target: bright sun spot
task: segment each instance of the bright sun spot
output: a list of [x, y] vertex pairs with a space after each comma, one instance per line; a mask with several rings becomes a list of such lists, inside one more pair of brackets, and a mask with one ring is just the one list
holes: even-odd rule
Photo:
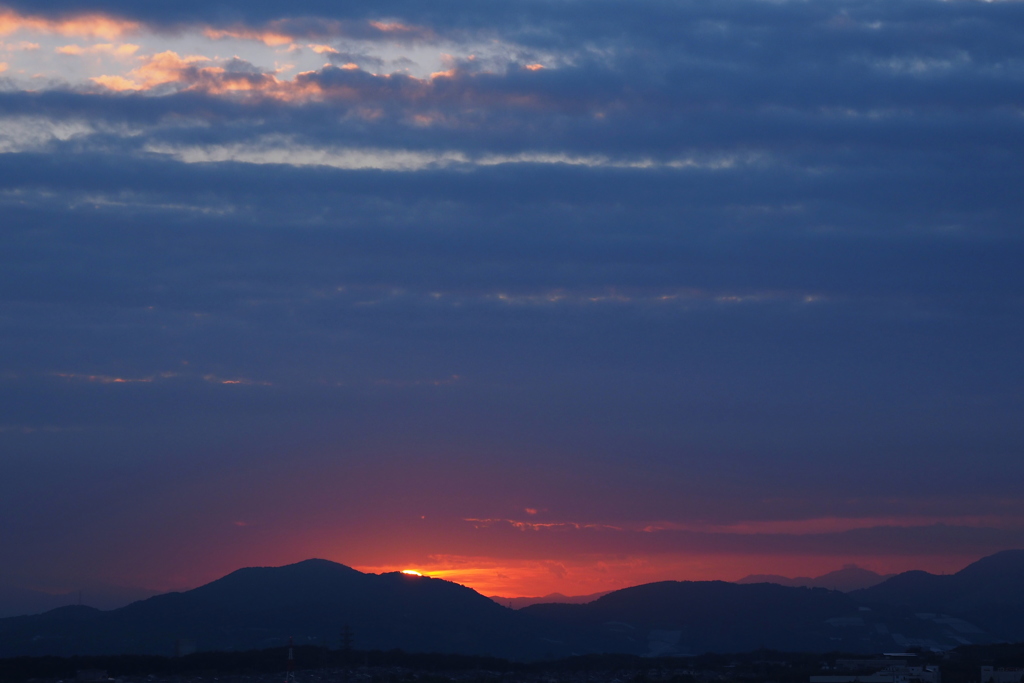
[[408, 570], [402, 570], [402, 572], [401, 573], [409, 575], [418, 576], [422, 576], [422, 573], [414, 570], [406, 569]]

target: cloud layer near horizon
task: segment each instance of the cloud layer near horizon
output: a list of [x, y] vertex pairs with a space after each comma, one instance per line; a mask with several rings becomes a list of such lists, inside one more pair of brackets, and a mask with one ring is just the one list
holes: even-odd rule
[[[244, 564], [274, 564], [316, 555], [363, 567], [404, 565], [520, 567], [505, 591], [604, 590], [637, 578], [687, 578], [810, 562], [824, 571], [851, 559], [884, 569], [952, 569], [988, 552], [1021, 545], [1022, 341], [1024, 4], [1015, 2], [589, 2], [433, 3], [291, 3], [285, 17], [278, 3], [11, 3], [0, 19], [0, 216], [0, 468], [0, 543], [9, 558], [0, 582], [63, 591], [93, 580], [161, 588], [192, 585]], [[584, 567], [630, 558], [592, 581]]]

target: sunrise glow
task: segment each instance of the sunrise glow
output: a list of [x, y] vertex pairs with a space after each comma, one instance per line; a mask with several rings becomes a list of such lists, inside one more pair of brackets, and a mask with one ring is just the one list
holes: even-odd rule
[[850, 566], [883, 575], [915, 570], [950, 574], [997, 552], [1024, 547], [1024, 391], [1024, 231], [1024, 117], [1020, 116], [1024, 3], [842, 0], [823, 2], [596, 2], [408, 3], [172, 3], [0, 0], [0, 512], [3, 521], [0, 610], [47, 609], [76, 592], [112, 608], [148, 592], [195, 588], [245, 567], [275, 567], [319, 559], [370, 574], [366, 584], [439, 591], [513, 598], [590, 595], [661, 581], [738, 581], [750, 575], [814, 578]]

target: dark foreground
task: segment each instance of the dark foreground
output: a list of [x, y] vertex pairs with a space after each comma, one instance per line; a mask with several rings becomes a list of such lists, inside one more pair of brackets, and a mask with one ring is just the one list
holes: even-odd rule
[[[291, 678], [298, 683], [807, 683], [810, 676], [828, 672], [836, 660], [852, 656], [844, 653], [788, 653], [766, 650], [737, 654], [709, 654], [692, 657], [645, 658], [632, 655], [593, 655], [542, 662], [524, 663], [495, 658], [377, 651], [344, 652], [320, 647], [295, 647]], [[244, 652], [204, 652], [173, 658], [154, 656], [52, 657], [25, 657], [0, 659], [0, 683], [244, 683], [285, 683], [289, 677], [288, 647]], [[1024, 643], [961, 647], [945, 653], [917, 652], [913, 657], [915, 664], [940, 665], [943, 683], [978, 683], [980, 666], [1024, 667]]]

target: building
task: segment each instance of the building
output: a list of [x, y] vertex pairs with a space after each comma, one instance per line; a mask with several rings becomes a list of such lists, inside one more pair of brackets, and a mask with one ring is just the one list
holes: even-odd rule
[[[891, 664], [871, 674], [859, 674], [810, 676], [810, 683], [942, 683], [938, 666], [908, 666], [904, 664]], [[993, 683], [1021, 683], [1019, 679], [1012, 681], [996, 681]], [[983, 678], [982, 683], [989, 683]]]
[[997, 669], [990, 666], [981, 666], [981, 683], [1020, 683], [1024, 677], [1024, 668], [1001, 668]]

